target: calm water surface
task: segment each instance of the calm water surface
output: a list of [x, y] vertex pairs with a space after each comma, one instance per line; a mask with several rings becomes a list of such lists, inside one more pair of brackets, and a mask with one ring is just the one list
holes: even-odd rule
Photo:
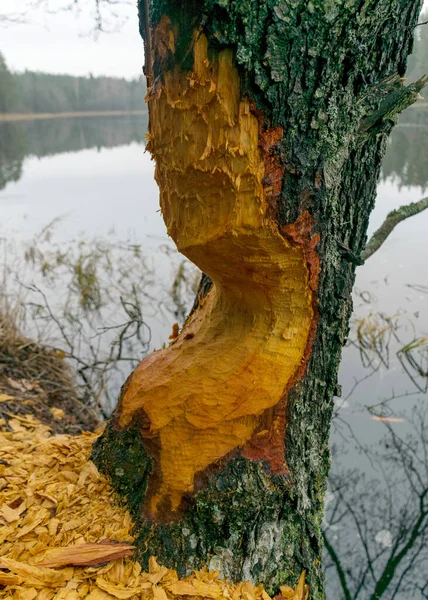
[[[342, 386], [341, 398], [337, 398], [331, 440], [333, 459], [324, 525], [326, 544], [325, 561], [329, 599], [428, 599], [428, 414], [427, 393], [428, 353], [428, 211], [399, 225], [380, 250], [358, 269], [354, 295], [355, 310], [348, 344], [344, 350], [339, 379]], [[156, 305], [162, 289], [169, 289], [180, 258], [174, 253], [158, 209], [158, 191], [153, 179], [153, 164], [143, 148], [147, 119], [124, 116], [0, 124], [0, 233], [4, 247], [12, 242], [15, 248], [38, 233], [51, 220], [62, 215], [54, 230], [55, 243], [66, 245], [70, 240], [112, 235], [141, 245], [146, 261], [155, 276], [151, 302]], [[380, 225], [390, 210], [423, 197], [428, 186], [428, 111], [421, 108], [407, 112], [393, 133], [378, 190], [378, 201], [370, 222], [370, 234]], [[160, 347], [167, 339], [176, 316], [170, 311], [148, 310], [145, 315], [152, 332], [151, 347]]]

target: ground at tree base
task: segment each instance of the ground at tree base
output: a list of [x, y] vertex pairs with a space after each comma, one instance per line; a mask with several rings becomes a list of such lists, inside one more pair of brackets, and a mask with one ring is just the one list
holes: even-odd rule
[[[99, 433], [84, 433], [78, 436], [54, 434], [49, 426], [42, 424], [30, 413], [0, 420], [0, 598], [22, 600], [81, 599], [102, 600], [115, 599], [173, 600], [177, 598], [243, 600], [271, 600], [262, 586], [244, 582], [234, 584], [221, 580], [218, 572], [197, 571], [180, 581], [175, 571], [159, 565], [153, 556], [150, 560], [148, 573], [143, 572], [139, 563], [132, 560], [133, 522], [127, 510], [117, 504], [115, 495], [109, 483], [89, 459], [92, 445]], [[309, 591], [303, 572], [296, 590], [283, 586], [277, 600], [303, 600], [308, 598]], [[79, 552], [72, 549], [80, 545]]]

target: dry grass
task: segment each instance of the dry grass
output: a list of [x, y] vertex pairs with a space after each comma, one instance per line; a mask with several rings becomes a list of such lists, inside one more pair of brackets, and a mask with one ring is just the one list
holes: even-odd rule
[[[0, 314], [0, 394], [4, 398], [0, 403], [0, 417], [8, 421], [11, 415], [33, 415], [41, 422], [52, 426], [55, 432], [79, 433], [84, 430], [92, 430], [100, 424], [95, 412], [80, 402], [74, 385], [72, 372], [64, 358], [64, 353], [32, 341], [23, 336], [16, 327], [16, 314], [8, 310]], [[64, 418], [60, 421], [53, 416], [57, 410], [64, 412]]]

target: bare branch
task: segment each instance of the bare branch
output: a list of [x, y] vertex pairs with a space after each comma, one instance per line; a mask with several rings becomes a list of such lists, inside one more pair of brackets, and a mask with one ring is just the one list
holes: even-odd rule
[[428, 208], [428, 196], [415, 203], [411, 203], [408, 205], [404, 205], [397, 209], [390, 212], [381, 226], [373, 235], [367, 244], [365, 249], [362, 253], [361, 257], [365, 262], [373, 253], [377, 251], [397, 225], [402, 221], [412, 216], [420, 213]]
[[7, 13], [0, 13], [0, 26], [7, 26], [28, 23], [28, 16], [31, 12], [41, 9], [47, 14], [54, 15], [63, 12], [73, 12], [77, 15], [83, 8], [90, 11], [93, 24], [88, 33], [92, 34], [96, 38], [101, 33], [110, 33], [118, 31], [124, 25], [128, 18], [123, 12], [118, 11], [119, 8], [125, 6], [134, 6], [133, 0], [90, 0], [90, 2], [84, 2], [81, 0], [61, 0], [61, 2], [49, 0], [27, 0], [25, 8], [19, 12]]

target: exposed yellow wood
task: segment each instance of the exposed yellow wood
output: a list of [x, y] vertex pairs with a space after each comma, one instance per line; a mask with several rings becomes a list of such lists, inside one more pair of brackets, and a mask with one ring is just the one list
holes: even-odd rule
[[161, 480], [157, 489], [152, 490], [149, 511], [156, 517], [164, 510], [177, 511], [184, 493], [193, 492], [195, 475], [247, 442], [257, 430], [260, 414], [277, 404], [303, 359], [313, 317], [312, 295], [304, 249], [286, 240], [269, 214], [271, 210], [264, 185], [266, 170], [259, 123], [247, 98], [241, 99], [239, 78], [231, 50], [224, 50], [217, 55], [209, 55], [205, 35], [200, 35], [194, 44], [194, 72], [182, 72], [177, 68], [165, 74], [163, 82], [156, 83], [148, 95], [150, 122], [149, 147], [156, 160], [156, 178], [159, 185], [161, 209], [170, 235], [180, 251], [210, 276], [215, 284], [200, 307], [187, 321], [182, 331], [168, 348], [155, 352], [138, 366], [130, 381], [118, 410], [119, 427], [127, 427], [137, 413], [149, 421], [142, 429], [143, 436], [158, 439]]

